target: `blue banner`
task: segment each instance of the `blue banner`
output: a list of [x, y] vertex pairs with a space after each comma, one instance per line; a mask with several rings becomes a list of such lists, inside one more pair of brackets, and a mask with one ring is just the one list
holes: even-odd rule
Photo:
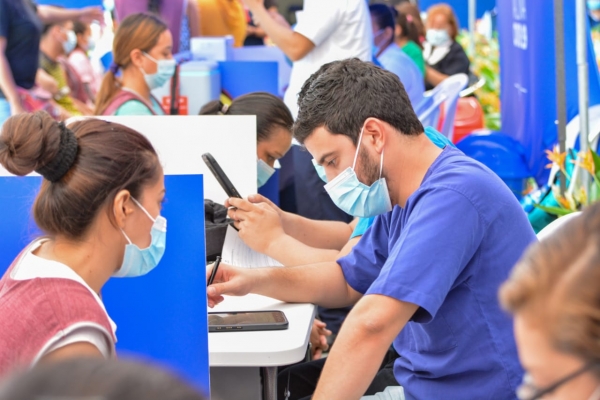
[[[501, 65], [501, 95], [502, 131], [520, 142], [524, 146], [530, 172], [539, 180], [543, 180], [547, 173], [545, 166], [547, 162], [544, 150], [552, 147], [557, 141], [557, 107], [555, 71], [556, 67], [554, 36], [554, 22], [553, 2], [548, 0], [509, 0], [498, 2], [498, 26], [500, 43]], [[564, 15], [565, 60], [568, 122], [578, 114], [578, 101], [575, 24], [575, 0], [565, 0]], [[588, 49], [590, 106], [600, 103], [600, 81], [588, 27]]]

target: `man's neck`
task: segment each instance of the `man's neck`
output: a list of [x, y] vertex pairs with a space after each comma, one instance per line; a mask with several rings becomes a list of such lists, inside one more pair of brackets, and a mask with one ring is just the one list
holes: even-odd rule
[[42, 40], [40, 43], [40, 51], [49, 59], [54, 62], [58, 61], [57, 60], [61, 54], [60, 50], [59, 50], [55, 44], [49, 40]]
[[405, 208], [407, 200], [420, 186], [429, 169], [436, 159], [441, 154], [442, 150], [431, 142], [424, 133], [417, 136], [409, 136], [403, 135], [396, 138], [397, 142], [392, 146], [390, 146], [390, 151], [386, 155], [388, 167], [386, 177], [393, 203]]

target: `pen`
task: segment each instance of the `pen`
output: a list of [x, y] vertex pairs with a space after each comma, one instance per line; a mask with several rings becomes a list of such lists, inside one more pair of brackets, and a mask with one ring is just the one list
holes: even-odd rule
[[219, 256], [217, 256], [215, 263], [208, 281], [207, 286], [211, 286], [214, 280], [219, 266], [221, 261], [221, 257]]

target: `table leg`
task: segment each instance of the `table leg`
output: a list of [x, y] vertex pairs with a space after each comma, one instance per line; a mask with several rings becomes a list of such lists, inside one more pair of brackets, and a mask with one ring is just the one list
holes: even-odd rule
[[262, 367], [263, 385], [263, 400], [277, 400], [277, 367]]

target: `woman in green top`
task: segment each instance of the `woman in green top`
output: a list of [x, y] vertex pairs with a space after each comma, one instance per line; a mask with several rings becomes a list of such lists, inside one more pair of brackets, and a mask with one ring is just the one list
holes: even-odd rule
[[[160, 102], [152, 96], [151, 91], [164, 85], [172, 76], [175, 70], [176, 63], [172, 55], [172, 36], [165, 23], [156, 15], [141, 13], [130, 15], [122, 21], [116, 33], [113, 45], [113, 51], [114, 61], [104, 78], [97, 98], [95, 115], [164, 115]], [[117, 77], [120, 70], [121, 76]]]
[[424, 77], [425, 75], [425, 62], [423, 57], [421, 43], [418, 29], [413, 19], [412, 15], [399, 12], [396, 19], [396, 43], [416, 64]]

